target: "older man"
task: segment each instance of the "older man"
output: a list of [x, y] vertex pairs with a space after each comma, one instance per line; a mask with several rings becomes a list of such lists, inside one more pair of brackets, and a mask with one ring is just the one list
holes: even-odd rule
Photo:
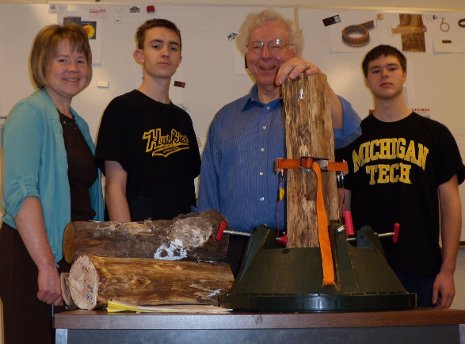
[[[249, 14], [241, 26], [237, 40], [238, 48], [244, 53], [249, 71], [256, 83], [248, 94], [224, 106], [217, 114], [210, 127], [207, 143], [203, 155], [201, 171], [198, 210], [216, 209], [226, 217], [231, 228], [239, 231], [250, 232], [257, 226], [264, 224], [273, 228], [284, 228], [284, 207], [277, 207], [278, 178], [273, 174], [273, 164], [276, 158], [285, 156], [285, 145], [283, 115], [283, 105], [280, 86], [286, 78], [295, 79], [302, 73], [310, 74], [319, 73], [319, 68], [310, 62], [299, 57], [303, 43], [301, 32], [297, 30], [293, 22], [285, 19], [279, 14], [268, 10]], [[348, 102], [337, 96], [329, 87], [331, 114], [334, 130], [336, 147], [343, 147], [355, 139], [360, 133], [360, 119]], [[246, 240], [240, 237], [231, 237], [228, 259], [235, 274], [237, 271]]]

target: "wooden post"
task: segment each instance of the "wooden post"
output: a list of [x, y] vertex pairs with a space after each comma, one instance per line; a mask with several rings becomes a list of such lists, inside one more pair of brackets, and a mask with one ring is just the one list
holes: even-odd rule
[[66, 296], [65, 301], [69, 305], [75, 304], [78, 308], [90, 310], [96, 308], [106, 306], [109, 300], [114, 299], [136, 305], [191, 304], [206, 304], [219, 306], [219, 295], [229, 291], [234, 279], [228, 263], [201, 263], [185, 261], [169, 261], [139, 258], [120, 258], [89, 256], [81, 256], [73, 263], [69, 275], [62, 277], [62, 288], [70, 288], [62, 292]]
[[[285, 114], [285, 128], [287, 159], [297, 159], [301, 157], [324, 158], [334, 162], [334, 140], [326, 78], [325, 74], [316, 74], [310, 76], [302, 75], [297, 80], [286, 82], [283, 88], [283, 95]], [[288, 247], [315, 247], [319, 246], [318, 238], [316, 208], [316, 178], [313, 171], [305, 171], [301, 169], [287, 170], [287, 223]], [[335, 172], [322, 172], [323, 178], [323, 192], [327, 214], [330, 220], [338, 218], [338, 202]]]
[[225, 235], [220, 241], [216, 241], [215, 237], [221, 222], [226, 222], [225, 218], [219, 213], [215, 211], [192, 213], [178, 216], [172, 220], [148, 220], [141, 222], [131, 222], [123, 223], [111, 221], [103, 222], [84, 221], [72, 222], [65, 229], [63, 244], [63, 252], [65, 260], [71, 264], [78, 257], [82, 255], [93, 255], [111, 257], [151, 258], [172, 260], [211, 261], [220, 261], [225, 259], [227, 250], [229, 236]]
[[391, 30], [393, 34], [401, 34], [402, 46], [402, 51], [426, 52], [426, 46], [425, 33], [427, 29], [423, 22], [421, 14], [417, 14], [399, 13], [399, 24], [396, 28], [392, 28]]

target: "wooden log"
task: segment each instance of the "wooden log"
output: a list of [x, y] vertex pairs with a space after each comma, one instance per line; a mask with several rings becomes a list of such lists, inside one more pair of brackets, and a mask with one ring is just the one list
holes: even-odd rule
[[154, 258], [172, 260], [211, 261], [221, 261], [225, 259], [229, 238], [227, 234], [218, 242], [215, 237], [221, 222], [227, 223], [224, 217], [216, 211], [208, 211], [206, 212], [192, 213], [178, 216], [172, 220], [148, 220], [141, 222], [131, 222], [123, 223], [111, 221], [104, 222], [84, 221], [73, 222], [67, 225], [65, 229], [63, 243], [63, 254], [66, 261], [71, 264], [78, 257], [82, 255], [93, 255], [111, 257]]
[[219, 295], [229, 291], [234, 279], [228, 263], [199, 263], [187, 261], [170, 261], [141, 258], [120, 258], [89, 256], [80, 256], [72, 266], [67, 281], [67, 285], [73, 302], [78, 308], [91, 310], [92, 309], [106, 306], [109, 300], [114, 299], [136, 305], [191, 304], [219, 305]]
[[[285, 114], [286, 148], [288, 159], [298, 159], [302, 157], [324, 158], [334, 162], [334, 139], [329, 100], [325, 75], [321, 73], [309, 76], [304, 75], [293, 81], [287, 81], [283, 87], [283, 95]], [[317, 226], [316, 205], [316, 194], [317, 186], [315, 174], [311, 171], [305, 171], [301, 169], [287, 170], [287, 223], [288, 247], [319, 247]], [[328, 220], [338, 219], [338, 202], [335, 172], [323, 172], [323, 192]]]

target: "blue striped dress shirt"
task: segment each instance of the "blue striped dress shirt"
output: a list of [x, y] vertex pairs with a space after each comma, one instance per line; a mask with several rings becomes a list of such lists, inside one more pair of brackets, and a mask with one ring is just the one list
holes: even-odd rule
[[[228, 220], [230, 229], [249, 232], [259, 225], [265, 224], [270, 227], [283, 229], [285, 225], [285, 202], [278, 204], [279, 177], [273, 172], [275, 158], [285, 157], [285, 144], [282, 99], [276, 99], [265, 105], [259, 101], [256, 84], [249, 94], [226, 105], [217, 113], [210, 127], [206, 146], [203, 153], [200, 178], [199, 194], [197, 210], [202, 211], [214, 209], [220, 212]], [[343, 128], [334, 130], [336, 148], [340, 148], [352, 142], [360, 133], [360, 119], [346, 99], [340, 98], [343, 109]]]

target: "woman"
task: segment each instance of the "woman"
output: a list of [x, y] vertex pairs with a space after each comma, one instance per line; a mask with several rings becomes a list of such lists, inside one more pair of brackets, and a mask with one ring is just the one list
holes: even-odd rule
[[54, 307], [63, 305], [59, 277], [59, 273], [67, 268], [63, 263], [62, 242], [64, 228], [69, 221], [103, 219], [103, 200], [101, 190], [101, 181], [93, 159], [94, 147], [86, 122], [71, 107], [71, 99], [89, 85], [92, 75], [92, 57], [87, 35], [77, 23], [63, 26], [51, 25], [44, 28], [35, 37], [30, 58], [30, 65], [33, 81], [38, 90], [14, 106], [3, 129], [2, 140], [4, 164], [3, 178], [3, 207], [5, 212], [0, 233], [0, 296], [3, 302], [5, 344], [22, 343], [53, 343], [52, 319]]

